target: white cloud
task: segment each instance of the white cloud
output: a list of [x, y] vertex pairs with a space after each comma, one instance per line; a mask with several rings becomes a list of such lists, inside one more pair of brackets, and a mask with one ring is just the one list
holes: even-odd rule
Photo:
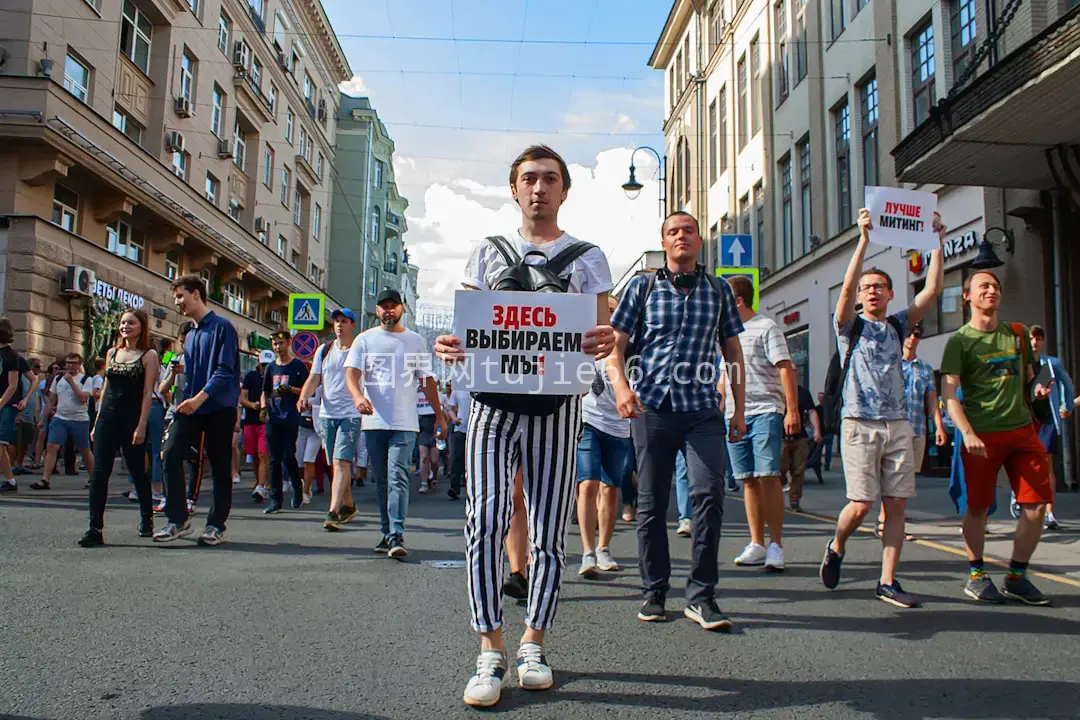
[[373, 91], [367, 87], [363, 78], [359, 74], [354, 74], [350, 80], [341, 82], [338, 87], [341, 92], [352, 97], [364, 97], [373, 98]]
[[[508, 186], [487, 184], [471, 178], [459, 178], [448, 182], [434, 182], [428, 186], [421, 203], [414, 203], [408, 215], [409, 231], [405, 238], [412, 262], [419, 266], [420, 301], [426, 304], [452, 305], [454, 291], [460, 287], [467, 258], [477, 244], [490, 234], [513, 232], [520, 224], [520, 209], [511, 201]], [[654, 176], [655, 162], [648, 160], [638, 167], [637, 178], [645, 186], [637, 200], [629, 200], [620, 186], [628, 177], [630, 148], [615, 148], [598, 153], [592, 166], [570, 165], [572, 184], [568, 199], [560, 213], [560, 226], [577, 238], [599, 245], [607, 255], [615, 282], [642, 252], [659, 247], [658, 185]], [[397, 164], [400, 180], [414, 182], [430, 177], [422, 167], [423, 160]]]

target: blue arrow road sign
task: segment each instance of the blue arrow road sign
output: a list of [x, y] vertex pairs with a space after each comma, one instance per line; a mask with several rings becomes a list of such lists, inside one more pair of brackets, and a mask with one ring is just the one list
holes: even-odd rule
[[755, 267], [757, 263], [754, 254], [754, 247], [752, 235], [730, 234], [721, 235], [721, 260], [720, 265], [730, 267]]

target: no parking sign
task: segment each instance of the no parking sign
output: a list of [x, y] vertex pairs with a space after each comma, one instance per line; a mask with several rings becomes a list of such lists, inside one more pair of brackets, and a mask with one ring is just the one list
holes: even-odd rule
[[292, 340], [292, 351], [295, 356], [303, 360], [310, 359], [314, 354], [318, 346], [318, 338], [313, 333], [304, 331], [296, 334]]

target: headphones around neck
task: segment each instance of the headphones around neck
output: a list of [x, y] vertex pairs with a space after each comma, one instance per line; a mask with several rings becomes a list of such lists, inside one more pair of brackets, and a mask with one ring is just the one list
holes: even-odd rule
[[704, 265], [698, 264], [694, 272], [678, 272], [672, 273], [666, 266], [658, 269], [658, 277], [668, 280], [676, 289], [685, 289], [689, 290], [694, 288], [698, 282], [699, 278], [703, 275], [704, 269]]

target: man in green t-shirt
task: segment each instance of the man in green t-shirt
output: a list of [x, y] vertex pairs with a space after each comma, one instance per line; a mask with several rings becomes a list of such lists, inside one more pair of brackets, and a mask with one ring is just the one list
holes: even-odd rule
[[[1000, 322], [998, 314], [1001, 297], [1000, 281], [994, 273], [983, 270], [972, 275], [964, 283], [963, 298], [971, 307], [971, 320], [954, 334], [946, 343], [941, 368], [947, 412], [963, 436], [962, 458], [967, 495], [967, 508], [963, 523], [963, 535], [970, 562], [970, 574], [964, 593], [976, 601], [1000, 604], [1008, 598], [1034, 605], [1050, 605], [1050, 601], [1025, 576], [1029, 561], [1041, 537], [1046, 506], [1053, 498], [1046, 452], [1039, 439], [1028, 398], [1043, 399], [1051, 388], [1036, 385], [1029, 391], [1035, 376], [1026, 328]], [[1004, 468], [1021, 509], [1009, 572], [1000, 594], [984, 568], [985, 524], [989, 507], [993, 504], [998, 473]], [[957, 388], [962, 389], [963, 401], [957, 399]]]

